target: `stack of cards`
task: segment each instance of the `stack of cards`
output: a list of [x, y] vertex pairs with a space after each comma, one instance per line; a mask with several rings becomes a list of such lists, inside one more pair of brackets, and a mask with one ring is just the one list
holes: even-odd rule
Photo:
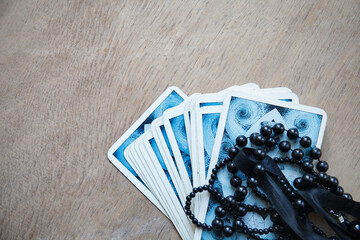
[[[326, 113], [320, 109], [299, 104], [298, 97], [288, 88], [281, 87], [277, 88], [260, 89], [256, 84], [251, 83], [240, 86], [234, 86], [217, 93], [207, 94], [194, 94], [188, 97], [179, 89], [175, 87], [168, 88], [149, 108], [116, 142], [109, 150], [108, 155], [111, 162], [161, 211], [170, 219], [183, 239], [214, 239], [218, 238], [210, 231], [206, 231], [196, 227], [185, 214], [184, 208], [187, 196], [194, 187], [207, 184], [214, 166], [228, 156], [228, 149], [235, 144], [236, 137], [240, 135], [248, 136], [265, 125], [281, 123], [287, 128], [297, 127], [302, 137], [306, 135], [313, 139], [313, 145], [320, 147], [326, 123]], [[214, 217], [214, 208], [218, 205], [210, 199], [208, 192], [203, 192], [195, 197], [192, 202], [191, 209], [199, 221], [210, 224]], [[234, 194], [234, 189], [229, 182], [231, 176], [225, 171], [218, 174], [217, 187], [225, 197]], [[262, 228], [271, 225], [271, 220], [254, 214], [247, 214], [244, 218], [248, 226]], [[287, 169], [285, 165], [282, 170], [287, 178], [292, 179], [298, 176], [297, 170]], [[250, 192], [244, 203], [250, 204], [260, 200], [254, 198]], [[246, 239], [246, 235], [234, 234], [230, 239]], [[262, 235], [267, 239], [277, 238], [273, 234]], [[279, 153], [275, 148], [269, 155], [275, 156]], [[258, 202], [259, 207], [264, 203]], [[240, 178], [247, 178], [240, 174]]]

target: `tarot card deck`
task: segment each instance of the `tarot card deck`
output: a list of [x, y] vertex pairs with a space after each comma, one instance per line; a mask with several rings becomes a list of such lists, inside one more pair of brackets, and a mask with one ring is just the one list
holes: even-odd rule
[[[212, 189], [220, 196], [220, 202], [234, 194], [235, 186], [246, 185], [248, 177], [240, 171], [234, 174], [229, 171], [215, 171], [229, 156], [229, 149], [236, 144], [237, 138], [241, 135], [253, 140], [246, 145], [250, 146], [263, 138], [250, 135], [266, 126], [273, 127], [277, 122], [286, 129], [297, 128], [299, 136], [307, 136], [312, 139], [311, 146], [315, 148], [321, 146], [327, 118], [326, 113], [318, 108], [300, 105], [298, 97], [288, 88], [283, 87], [262, 89], [253, 83], [231, 87], [217, 93], [203, 94], [198, 93], [188, 96], [176, 87], [169, 87], [115, 143], [108, 151], [108, 158], [152, 203], [170, 219], [183, 239], [221, 239], [225, 236], [230, 239], [247, 239], [246, 231], [236, 232], [232, 224], [228, 230], [232, 233], [223, 232], [219, 234], [211, 230], [219, 224], [225, 224], [231, 220], [218, 218], [225, 211], [208, 191], [208, 183], [212, 181]], [[275, 218], [266, 212], [253, 211], [249, 209], [236, 224], [245, 224], [250, 231], [254, 240], [260, 234], [262, 238], [271, 239], [279, 238], [276, 231], [272, 231], [271, 227]], [[261, 191], [247, 189], [248, 193], [243, 201], [244, 206], [253, 204], [257, 204], [257, 209], [266, 209], [267, 201], [258, 197], [259, 192], [264, 195]], [[282, 174], [291, 181], [300, 176], [302, 170], [283, 163], [281, 167]], [[273, 147], [265, 153], [273, 158], [278, 157], [284, 157], [284, 152], [277, 147]], [[273, 141], [281, 141], [287, 136], [278, 136]], [[270, 229], [266, 230], [256, 233], [255, 229]], [[200, 194], [189, 194], [195, 189]], [[214, 173], [218, 174], [214, 180]]]

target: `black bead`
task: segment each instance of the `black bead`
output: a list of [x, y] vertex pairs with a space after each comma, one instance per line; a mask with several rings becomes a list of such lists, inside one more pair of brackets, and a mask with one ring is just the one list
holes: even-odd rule
[[317, 178], [318, 176], [318, 180], [321, 185], [327, 185], [329, 180], [329, 176], [325, 173], [321, 172], [319, 172]]
[[212, 221], [212, 225], [211, 223], [213, 229], [217, 231], [219, 231], [223, 229], [224, 225], [224, 224], [223, 220], [216, 218]]
[[247, 186], [251, 187], [254, 188], [252, 187], [257, 187], [258, 186], [258, 182], [256, 178], [252, 177], [251, 177], [247, 179]]
[[335, 190], [336, 190], [338, 186], [338, 182], [339, 183], [337, 178], [332, 176], [330, 176], [328, 181], [328, 185], [330, 189]]
[[287, 189], [286, 187], [286, 191], [289, 195], [290, 194], [293, 192], [293, 189], [289, 187]]
[[340, 196], [343, 196], [344, 192], [344, 189], [340, 186], [338, 186], [335, 193], [336, 194]]
[[321, 156], [321, 150], [318, 148], [313, 148], [312, 150], [311, 148], [310, 156], [314, 159], [319, 159]]
[[265, 173], [265, 169], [263, 165], [259, 164], [257, 164], [253, 169], [253, 173], [256, 175], [261, 175]]
[[222, 161], [222, 166], [224, 166], [232, 160], [229, 158], [225, 158], [223, 162]]
[[190, 210], [186, 210], [185, 213], [187, 215], [191, 215], [192, 212]]
[[227, 166], [228, 171], [232, 173], [236, 173], [238, 170], [234, 163], [230, 162]]
[[245, 216], [247, 212], [247, 209], [242, 206], [238, 206], [236, 210], [237, 214], [241, 217]]
[[306, 172], [311, 172], [313, 169], [313, 165], [310, 161], [306, 161], [302, 163], [302, 169]]
[[192, 198], [196, 197], [194, 196], [196, 195], [192, 192], [188, 195]]
[[241, 185], [242, 183], [242, 182], [241, 178], [240, 178], [236, 176], [235, 176], [231, 178], [230, 182], [233, 187], [237, 187]]
[[265, 142], [266, 146], [269, 147], [274, 147], [276, 144], [276, 140], [273, 138], [272, 137], [268, 138]]
[[360, 237], [360, 221], [356, 220], [355, 220], [351, 222], [350, 223], [348, 227], [349, 231], [354, 235], [357, 237]]
[[232, 227], [228, 226], [226, 226], [223, 228], [223, 232], [224, 236], [229, 237], [233, 235], [233, 231]]
[[233, 229], [238, 232], [241, 232], [244, 228], [244, 222], [239, 218], [240, 219], [235, 219], [233, 223]]
[[255, 138], [259, 135], [261, 134], [258, 133], [252, 133], [250, 136], [250, 142], [254, 144], [255, 144]]
[[242, 135], [240, 137], [239, 135], [236, 139], [236, 145], [240, 147], [242, 147], [246, 146], [248, 141], [246, 137]]
[[285, 130], [284, 125], [280, 123], [278, 123], [274, 125], [273, 128], [274, 133], [278, 134], [282, 134]]
[[253, 153], [255, 158], [255, 159], [260, 161], [264, 159], [266, 155], [264, 151], [260, 149], [256, 149], [256, 151], [255, 149]]
[[264, 145], [266, 140], [265, 137], [259, 134], [259, 135], [256, 136], [254, 142], [256, 146], [260, 146]]
[[287, 136], [291, 139], [295, 139], [299, 136], [299, 132], [296, 128], [292, 128], [287, 131]]
[[236, 201], [234, 197], [232, 196], [227, 196], [225, 199], [225, 203], [230, 206], [232, 206], [236, 204]]
[[305, 136], [301, 138], [300, 141], [300, 145], [305, 148], [307, 148], [311, 146], [312, 142], [311, 138], [307, 136]]
[[234, 158], [237, 154], [239, 151], [236, 147], [232, 147], [228, 149], [230, 150], [228, 151], [230, 158]]
[[300, 211], [304, 211], [306, 209], [306, 205], [305, 202], [301, 199], [296, 199], [293, 204], [294, 204], [294, 207]]
[[215, 165], [215, 169], [219, 170], [222, 166], [220, 165], [222, 164], [218, 163]]
[[[220, 168], [226, 165], [229, 161], [227, 160], [228, 161], [224, 161], [226, 160], [222, 161], [218, 163], [220, 166]], [[229, 158], [228, 158], [229, 160], [231, 159]]]
[[352, 194], [346, 193], [342, 196], [344, 197], [351, 200], [353, 199], [351, 195]]
[[266, 137], [270, 137], [272, 133], [272, 128], [268, 126], [263, 126], [262, 128], [261, 126], [260, 132], [262, 135]]
[[279, 148], [283, 153], [284, 151], [284, 153], [289, 151], [291, 148], [291, 144], [287, 141], [281, 141], [279, 144]]
[[328, 165], [326, 161], [319, 161], [316, 166], [317, 170], [321, 172], [326, 172], [328, 169]]
[[215, 180], [216, 178], [216, 174], [212, 173], [210, 176], [210, 178]]
[[296, 160], [301, 160], [303, 158], [304, 154], [304, 152], [300, 149], [294, 149], [292, 152], [292, 157]]
[[303, 189], [304, 186], [303, 185], [302, 181], [300, 177], [296, 178], [295, 177], [294, 183], [294, 187], [296, 187], [298, 189]]
[[271, 214], [270, 217], [271, 221], [274, 223], [278, 223], [282, 220], [281, 219], [280, 215], [276, 212], [275, 212]]
[[302, 183], [304, 187], [309, 187], [313, 185], [314, 183], [314, 178], [312, 174], [309, 174], [307, 173], [303, 175], [302, 179]]
[[225, 209], [221, 206], [217, 206], [215, 209], [215, 215], [220, 218], [224, 217], [226, 214], [226, 213]]
[[240, 187], [237, 187], [234, 194], [235, 198], [239, 201], [243, 201], [245, 198], [247, 194], [247, 191], [246, 187], [242, 186], [238, 186]]
[[211, 179], [208, 180], [210, 181], [208, 181], [210, 185], [213, 185], [215, 181], [212, 177]]

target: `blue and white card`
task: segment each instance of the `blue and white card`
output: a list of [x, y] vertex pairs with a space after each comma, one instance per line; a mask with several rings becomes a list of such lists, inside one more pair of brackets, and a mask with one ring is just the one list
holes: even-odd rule
[[185, 214], [183, 207], [181, 203], [180, 196], [176, 189], [163, 158], [162, 157], [158, 146], [151, 131], [147, 131], [142, 138], [143, 140], [143, 147], [140, 147], [140, 151], [142, 151], [144, 159], [139, 160], [144, 164], [143, 167], [147, 169], [148, 173], [156, 179], [153, 183], [156, 190], [157, 188], [156, 196], [160, 196], [165, 199], [166, 203], [165, 203], [168, 207], [167, 212], [175, 226], [179, 232], [183, 239], [193, 239], [194, 231], [194, 226], [189, 220]]
[[167, 109], [178, 105], [186, 99], [187, 97], [181, 90], [176, 87], [169, 87], [145, 112], [115, 143], [108, 151], [108, 158], [115, 166], [118, 169], [156, 206], [162, 211], [164, 211], [159, 203], [141, 179], [136, 172], [130, 165], [124, 156], [124, 152], [127, 146], [128, 146], [135, 140], [144, 133], [146, 127], [150, 125], [153, 120], [161, 116], [164, 112]]
[[[162, 206], [170, 220], [171, 220], [179, 233], [184, 239], [190, 239], [193, 234], [193, 230], [190, 224], [185, 219], [183, 211], [179, 211], [179, 199], [175, 188], [168, 173], [168, 170], [162, 158], [158, 159], [156, 157], [160, 155], [158, 146], [157, 146], [151, 131], [149, 129], [125, 149], [125, 155], [132, 167], [137, 167], [139, 175], [144, 182], [146, 182], [147, 186], [151, 191]], [[163, 184], [167, 182], [169, 189]], [[157, 159], [157, 163], [153, 162], [155, 158]], [[187, 224], [188, 230], [184, 224]], [[175, 198], [175, 201], [171, 198]]]
[[[153, 121], [151, 125], [151, 130], [155, 140], [155, 143], [152, 144], [152, 146], [157, 146], [158, 150], [156, 153], [161, 155], [157, 158], [161, 158], [166, 166], [170, 177], [173, 183], [178, 194], [183, 207], [185, 206], [185, 199], [187, 195], [192, 189], [192, 185], [188, 183], [188, 184], [183, 183], [183, 178], [181, 178], [180, 169], [184, 168], [184, 162], [180, 162], [176, 161], [173, 148], [170, 144], [169, 137], [170, 134], [165, 130], [164, 121], [164, 116]], [[166, 114], [166, 110], [164, 114]]]
[[[169, 143], [176, 162], [178, 167], [178, 170], [187, 191], [188, 194], [192, 189], [193, 174], [191, 161], [188, 140], [187, 134], [185, 126], [184, 110], [186, 102], [176, 107], [170, 109], [165, 112], [163, 119], [165, 131], [168, 137]], [[188, 98], [191, 99], [191, 96]]]
[[[321, 144], [327, 118], [326, 113], [321, 109], [263, 98], [258, 96], [242, 93], [231, 93], [225, 99], [218, 126], [216, 137], [209, 168], [213, 168], [218, 161], [221, 161], [228, 157], [228, 149], [235, 144], [236, 137], [240, 135], [247, 135], [254, 130], [258, 132], [260, 127], [265, 124], [271, 124], [275, 122], [282, 122], [287, 128], [298, 127], [301, 136], [309, 136], [314, 140], [313, 144], [319, 147]], [[234, 190], [229, 184], [229, 177], [227, 171], [219, 171], [217, 180], [214, 185], [225, 197], [233, 194]], [[257, 219], [255, 215], [247, 214], [248, 219], [244, 219], [250, 227], [256, 227], [263, 228], [259, 224], [266, 226], [272, 222], [268, 219]], [[208, 223], [214, 218], [214, 209], [217, 203], [211, 200], [208, 204], [202, 203], [207, 206], [205, 222]], [[195, 239], [219, 239], [219, 237], [209, 232], [197, 229], [195, 235]], [[287, 169], [286, 166], [282, 168], [286, 177], [293, 178], [299, 174], [293, 169]], [[236, 234], [231, 239], [246, 239], [246, 235]], [[250, 203], [255, 200], [249, 193], [245, 202]], [[246, 176], [240, 174], [239, 175], [246, 182]], [[257, 205], [261, 205], [261, 201], [257, 200]], [[270, 239], [274, 239], [274, 236], [266, 236]], [[204, 209], [200, 209], [203, 214]], [[274, 151], [273, 156], [277, 154]]]

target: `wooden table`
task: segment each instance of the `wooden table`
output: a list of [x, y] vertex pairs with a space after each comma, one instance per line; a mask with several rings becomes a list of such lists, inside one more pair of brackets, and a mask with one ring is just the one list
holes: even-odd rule
[[329, 115], [323, 146], [323, 159], [330, 163], [330, 173], [338, 176], [340, 183], [355, 199], [360, 200], [360, 127], [360, 6], [358, 1], [153, 1], [12, 1], [0, 1], [0, 148], [1, 152], [0, 171], [0, 239], [180, 239], [174, 227], [107, 159], [106, 153], [109, 148], [157, 97], [170, 85], [176, 85], [189, 95], [196, 92], [215, 92], [232, 85], [254, 82], [263, 87], [287, 86], [297, 93], [302, 103], [323, 108]]

